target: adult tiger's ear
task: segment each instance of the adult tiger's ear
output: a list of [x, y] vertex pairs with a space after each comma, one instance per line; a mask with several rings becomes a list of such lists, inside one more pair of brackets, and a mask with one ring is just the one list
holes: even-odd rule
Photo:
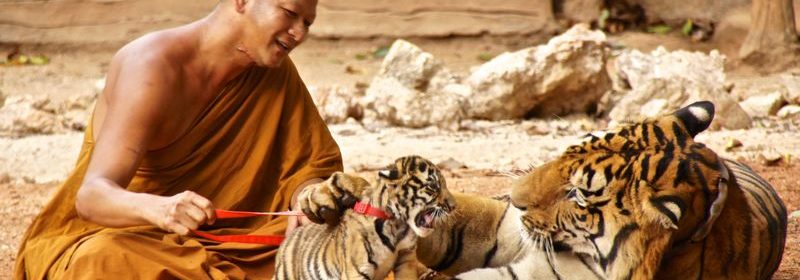
[[690, 135], [694, 137], [701, 132], [707, 129], [710, 125], [714, 117], [715, 109], [713, 103], [706, 101], [700, 101], [691, 104], [676, 111], [674, 115], [680, 119], [683, 123]]

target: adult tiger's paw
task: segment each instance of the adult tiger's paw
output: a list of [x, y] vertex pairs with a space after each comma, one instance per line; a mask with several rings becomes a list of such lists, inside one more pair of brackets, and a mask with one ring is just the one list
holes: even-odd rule
[[342, 215], [346, 209], [353, 207], [363, 191], [368, 187], [368, 182], [362, 178], [354, 176], [348, 175], [342, 172], [336, 172], [330, 178], [323, 182], [308, 186], [302, 190], [298, 197], [298, 202], [301, 209], [308, 219], [319, 224], [325, 223], [332, 226], [338, 224]]

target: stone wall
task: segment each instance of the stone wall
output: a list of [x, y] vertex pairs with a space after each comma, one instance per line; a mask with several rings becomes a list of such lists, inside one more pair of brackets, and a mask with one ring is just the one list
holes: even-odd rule
[[[555, 27], [550, 0], [511, 0], [492, 2], [490, 6], [482, 0], [320, 0], [317, 21], [312, 30], [312, 36], [330, 38], [358, 38], [378, 36], [395, 37], [420, 36], [476, 35], [485, 33], [499, 35], [553, 32]], [[59, 43], [125, 42], [153, 30], [179, 25], [203, 17], [215, 6], [217, 0], [71, 0], [49, 1], [9, 0], [0, 2], [0, 42]]]

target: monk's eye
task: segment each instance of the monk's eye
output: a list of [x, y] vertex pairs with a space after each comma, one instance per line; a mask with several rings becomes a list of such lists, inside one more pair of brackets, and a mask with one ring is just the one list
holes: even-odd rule
[[291, 10], [284, 8], [283, 7], [284, 12], [288, 17], [293, 18], [297, 17], [298, 15], [297, 13]]

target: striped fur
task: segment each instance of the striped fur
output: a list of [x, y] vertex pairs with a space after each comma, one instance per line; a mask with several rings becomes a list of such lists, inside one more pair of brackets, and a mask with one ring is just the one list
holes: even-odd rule
[[769, 183], [743, 164], [722, 158], [704, 145], [693, 140], [694, 136], [706, 129], [713, 119], [714, 109], [710, 102], [697, 102], [666, 116], [628, 125], [614, 132], [590, 135], [582, 144], [570, 147], [558, 158], [543, 165], [514, 182], [511, 203], [525, 212], [521, 219], [524, 235], [538, 248], [552, 254], [566, 249], [595, 263], [604, 277], [611, 279], [769, 279], [781, 261], [786, 235], [786, 210], [781, 200]]
[[416, 156], [398, 158], [388, 169], [380, 171], [376, 183], [372, 184], [361, 178], [341, 173], [334, 174], [324, 183], [333, 185], [333, 189], [345, 189], [375, 207], [379, 207], [391, 215], [393, 219], [384, 220], [355, 213], [350, 210], [346, 210], [338, 226], [332, 226], [313, 224], [302, 226], [291, 233], [279, 249], [274, 279], [383, 279], [393, 270], [397, 279], [416, 279], [420, 266], [415, 254], [417, 237], [431, 234], [433, 220], [439, 220], [456, 206], [454, 200], [447, 188], [444, 178], [436, 166], [426, 159]]
[[[523, 212], [513, 207], [506, 201], [468, 194], [453, 193], [459, 207], [449, 215], [446, 223], [439, 224], [432, 235], [418, 240], [417, 255], [422, 264], [446, 275], [457, 275], [457, 279], [475, 279], [479, 280], [498, 279], [594, 279], [600, 279], [596, 272], [596, 266], [591, 260], [587, 261], [569, 252], [558, 252], [553, 259], [548, 259], [542, 251], [532, 246], [523, 236], [520, 231]], [[442, 279], [441, 274], [434, 277], [422, 277], [419, 279]], [[564, 268], [566, 272], [555, 271], [553, 267]]]

